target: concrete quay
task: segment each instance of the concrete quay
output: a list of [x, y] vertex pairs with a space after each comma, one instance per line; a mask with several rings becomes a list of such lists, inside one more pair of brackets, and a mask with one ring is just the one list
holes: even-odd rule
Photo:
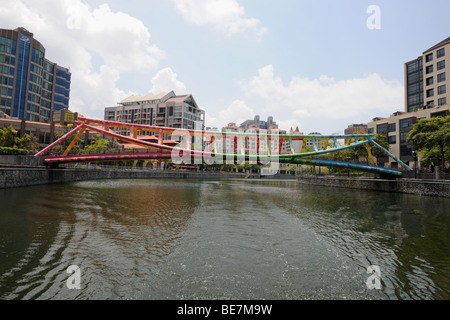
[[333, 187], [367, 190], [397, 193], [413, 194], [422, 196], [445, 197], [450, 197], [450, 181], [446, 180], [430, 180], [408, 179], [399, 178], [395, 179], [362, 178], [348, 177], [324, 176], [303, 175], [301, 176], [297, 176], [297, 183]]

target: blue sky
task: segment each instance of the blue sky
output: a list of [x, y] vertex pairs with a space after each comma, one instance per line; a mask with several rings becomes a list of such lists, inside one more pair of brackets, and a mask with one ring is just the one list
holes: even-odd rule
[[[152, 90], [174, 89], [177, 94], [192, 93], [197, 102], [207, 113], [206, 125], [221, 127], [230, 122], [241, 122], [258, 114], [264, 119], [272, 115], [284, 130], [297, 125], [304, 133], [317, 132], [328, 134], [342, 132], [351, 123], [366, 123], [376, 116], [387, 116], [396, 111], [404, 109], [403, 82], [403, 64], [417, 57], [428, 48], [450, 36], [450, 2], [442, 0], [399, 0], [393, 1], [333, 0], [309, 1], [287, 0], [76, 0], [19, 0], [15, 1], [1, 0], [0, 19], [3, 28], [26, 27], [47, 48], [46, 57], [62, 65], [70, 66], [73, 76], [71, 96], [71, 109], [90, 117], [103, 118], [103, 109], [132, 94], [146, 94]], [[370, 30], [365, 24], [371, 15], [366, 9], [373, 4], [380, 8], [381, 29]]]

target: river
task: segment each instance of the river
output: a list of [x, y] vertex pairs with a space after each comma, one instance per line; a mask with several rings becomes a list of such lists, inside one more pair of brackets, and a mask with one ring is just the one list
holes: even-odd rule
[[[82, 300], [105, 299], [176, 300], [218, 299], [327, 300], [333, 299], [422, 300], [450, 299], [450, 199], [303, 185], [294, 181], [233, 179], [213, 180], [107, 180], [82, 182], [60, 185], [47, 185], [0, 190], [0, 299], [78, 299]], [[68, 267], [79, 266], [79, 274], [68, 272]], [[370, 266], [379, 270], [376, 274], [367, 272]], [[79, 289], [70, 289], [70, 283], [79, 285]]]

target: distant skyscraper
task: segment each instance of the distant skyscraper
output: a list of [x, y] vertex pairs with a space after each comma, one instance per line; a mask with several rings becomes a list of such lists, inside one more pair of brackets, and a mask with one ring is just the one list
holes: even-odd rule
[[272, 128], [278, 128], [278, 125], [273, 121], [273, 117], [272, 116], [268, 117], [268, 121], [264, 121], [260, 120], [260, 116], [256, 115], [254, 119], [255, 120], [248, 120], [242, 123], [240, 126], [241, 129], [247, 130], [251, 127], [256, 125], [259, 129], [263, 129], [268, 130]]
[[69, 108], [71, 74], [69, 70], [54, 63], [45, 58], [45, 49], [41, 43], [33, 38], [33, 34], [23, 28], [19, 28], [12, 30], [0, 29], [0, 110], [13, 119], [22, 119], [41, 122], [50, 122], [51, 112]]

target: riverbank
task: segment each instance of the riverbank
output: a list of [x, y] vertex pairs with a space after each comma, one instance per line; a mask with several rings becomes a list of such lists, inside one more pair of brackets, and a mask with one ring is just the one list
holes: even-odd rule
[[171, 171], [132, 169], [116, 170], [118, 169], [56, 169], [33, 167], [5, 167], [0, 169], [0, 188], [10, 188], [37, 185], [48, 184], [66, 183], [90, 180], [113, 179], [206, 179], [241, 178], [248, 178], [248, 174], [239, 173], [203, 172]]
[[295, 176], [287, 174], [265, 175], [261, 175], [257, 173], [206, 171], [168, 170], [161, 170], [157, 169], [125, 167], [118, 169], [117, 167], [105, 168], [98, 166], [85, 166], [78, 168], [54, 168], [43, 166], [43, 157], [0, 155], [0, 189], [48, 184], [65, 183], [90, 180], [113, 179], [219, 179], [238, 178], [253, 179], [272, 179], [295, 180]]
[[394, 180], [385, 179], [369, 178], [342, 177], [324, 176], [312, 176], [304, 175], [302, 176], [297, 176], [297, 183], [333, 187], [367, 190], [399, 193], [412, 194], [424, 196], [443, 197], [450, 198], [450, 181], [438, 180], [428, 180], [406, 179], [399, 178]]

